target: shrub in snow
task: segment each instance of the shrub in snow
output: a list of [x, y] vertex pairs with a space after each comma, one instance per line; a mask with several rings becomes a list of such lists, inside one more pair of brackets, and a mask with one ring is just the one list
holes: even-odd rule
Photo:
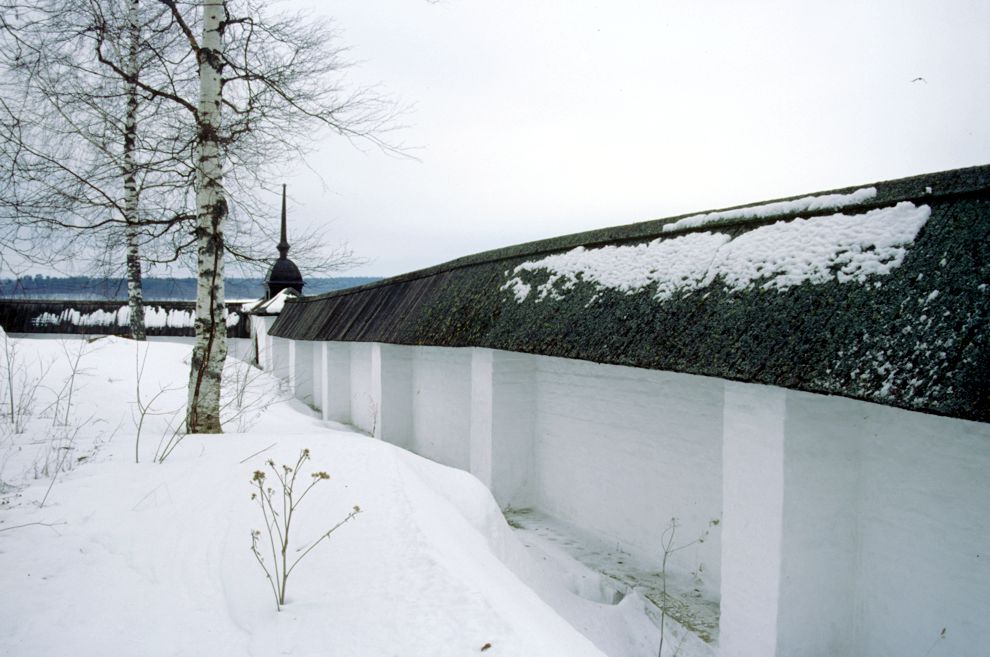
[[10, 423], [4, 429], [8, 428], [14, 433], [24, 433], [28, 421], [33, 414], [36, 397], [51, 366], [51, 363], [41, 364], [36, 368], [40, 373], [34, 371], [23, 360], [18, 350], [16, 342], [4, 333], [0, 333], [0, 390], [2, 398], [2, 412], [0, 418]]
[[[355, 505], [349, 514], [301, 551], [300, 555], [290, 562], [288, 557], [290, 541], [290, 531], [294, 514], [305, 497], [316, 485], [330, 478], [326, 472], [320, 471], [311, 473], [309, 482], [297, 495], [297, 481], [301, 468], [310, 457], [309, 449], [303, 449], [294, 467], [286, 465], [277, 468], [273, 460], [269, 459], [266, 464], [273, 474], [280, 491], [267, 484], [269, 475], [263, 470], [256, 470], [251, 481], [253, 487], [257, 489], [250, 498], [258, 503], [263, 515], [271, 556], [271, 565], [267, 564], [260, 544], [265, 535], [259, 530], [251, 530], [251, 550], [264, 572], [272, 588], [278, 611], [285, 602], [285, 593], [289, 576], [304, 557], [337, 529], [361, 512], [361, 508]], [[302, 486], [306, 480], [302, 479], [298, 484]]]
[[[161, 464], [184, 436], [182, 432], [182, 423], [175, 420], [185, 412], [184, 403], [176, 408], [165, 409], [155, 406], [160, 398], [181, 390], [184, 386], [159, 386], [158, 391], [149, 398], [142, 395], [142, 385], [149, 352], [148, 344], [135, 340], [135, 388], [136, 398], [131, 414], [135, 429], [135, 463], [139, 463], [141, 437], [148, 418], [152, 416], [166, 416], [168, 420], [154, 459]], [[142, 345], [145, 351], [142, 356]]]
[[222, 425], [225, 431], [230, 430], [240, 433], [249, 431], [260, 417], [274, 404], [288, 401], [294, 397], [281, 380], [274, 380], [267, 372], [247, 362], [229, 358], [224, 366], [223, 377], [221, 384], [221, 415]]

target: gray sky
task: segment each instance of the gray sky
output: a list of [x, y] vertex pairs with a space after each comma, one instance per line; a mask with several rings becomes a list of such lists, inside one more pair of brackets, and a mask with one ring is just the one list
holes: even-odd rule
[[355, 84], [380, 83], [383, 90], [416, 107], [404, 119], [403, 142], [418, 146], [419, 162], [389, 157], [372, 148], [359, 149], [328, 135], [309, 162], [319, 176], [304, 170], [289, 178], [291, 224], [332, 221], [333, 233], [370, 261], [347, 275], [395, 275], [487, 249], [577, 231], [990, 162], [990, 2], [979, 0], [684, 1], [492, 0], [341, 0], [322, 2], [296, 0], [285, 4], [332, 15], [357, 64], [348, 75]]

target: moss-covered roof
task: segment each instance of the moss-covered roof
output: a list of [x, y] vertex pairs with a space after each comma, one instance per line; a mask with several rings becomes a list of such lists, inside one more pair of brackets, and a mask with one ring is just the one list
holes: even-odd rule
[[[719, 377], [862, 399], [911, 409], [987, 422], [990, 416], [990, 164], [821, 193], [810, 199], [799, 197], [688, 220], [679, 217], [596, 230], [486, 252], [353, 289], [288, 302], [271, 334], [294, 339], [380, 342], [415, 345], [476, 346]], [[813, 250], [823, 246], [803, 237], [835, 233], [841, 225], [846, 233], [823, 261]], [[783, 238], [780, 261], [765, 251]], [[890, 227], [914, 226], [907, 238]], [[740, 280], [739, 267], [755, 269]], [[765, 250], [752, 260], [756, 242]], [[599, 260], [596, 270], [579, 266]], [[750, 258], [741, 265], [727, 256]], [[874, 230], [872, 241], [857, 236]]]

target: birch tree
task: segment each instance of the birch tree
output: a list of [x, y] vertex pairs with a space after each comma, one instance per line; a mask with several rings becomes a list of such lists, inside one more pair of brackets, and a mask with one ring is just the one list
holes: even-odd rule
[[386, 140], [387, 133], [395, 127], [396, 106], [370, 88], [344, 92], [339, 80], [343, 64], [328, 23], [299, 15], [279, 15], [268, 13], [266, 2], [201, 0], [198, 16], [202, 24], [199, 40], [193, 26], [197, 14], [185, 12], [177, 0], [158, 0], [171, 9], [174, 20], [188, 40], [199, 65], [199, 98], [194, 114], [197, 128], [196, 185], [197, 216], [195, 233], [198, 277], [196, 338], [190, 375], [186, 429], [191, 432], [220, 432], [219, 403], [223, 361], [227, 352], [224, 318], [223, 258], [227, 251], [240, 255], [225, 242], [226, 223], [230, 217], [229, 180], [262, 182], [271, 166], [296, 161], [303, 156], [317, 128], [325, 127], [351, 140], [365, 140], [387, 151], [402, 152], [401, 148]]
[[224, 251], [223, 228], [228, 212], [222, 184], [223, 163], [220, 139], [222, 97], [221, 76], [223, 68], [223, 28], [228, 17], [224, 0], [203, 0], [203, 21], [202, 40], [200, 44], [190, 43], [197, 52], [200, 85], [198, 109], [196, 117], [198, 132], [196, 175], [197, 218], [195, 231], [197, 258], [196, 340], [192, 356], [186, 426], [188, 431], [196, 433], [220, 433], [220, 390], [223, 366], [227, 353], [224, 307]]
[[132, 337], [136, 340], [145, 340], [145, 329], [143, 293], [141, 282], [142, 270], [138, 229], [138, 211], [139, 203], [137, 181], [137, 165], [135, 156], [138, 115], [138, 90], [137, 83], [140, 73], [138, 58], [140, 45], [139, 0], [128, 0], [127, 23], [127, 55], [124, 60], [126, 104], [123, 139], [123, 159], [122, 172], [124, 180], [124, 208], [128, 297], [130, 312], [129, 320]]
[[[30, 81], [43, 80], [60, 120], [54, 123], [70, 140], [44, 142], [46, 122], [24, 120], [31, 115], [30, 100], [8, 110], [0, 123], [9, 139], [4, 158], [34, 173], [5, 206], [23, 226], [41, 227], [55, 236], [58, 228], [89, 229], [92, 236], [112, 227], [117, 239], [141, 236], [141, 247], [167, 239], [175, 258], [193, 248], [198, 278], [196, 340], [191, 367], [186, 427], [189, 432], [219, 432], [219, 384], [226, 351], [223, 275], [225, 254], [252, 261], [270, 249], [268, 240], [258, 248], [258, 190], [269, 184], [271, 172], [303, 158], [321, 126], [352, 141], [363, 140], [390, 152], [404, 152], [386, 138], [395, 126], [396, 106], [372, 89], [345, 90], [340, 74], [345, 66], [329, 23], [304, 16], [273, 13], [266, 2], [241, 0], [44, 0], [44, 6], [72, 12], [84, 8], [95, 20], [48, 41], [68, 61], [74, 61], [70, 43], [86, 42], [93, 53], [84, 57], [85, 66], [63, 66], [68, 76], [105, 82], [72, 95], [79, 104], [70, 108], [57, 90], [64, 82], [46, 74], [51, 56], [47, 50], [16, 40], [8, 65]], [[111, 96], [103, 88], [112, 88], [114, 101], [124, 98], [122, 113], [104, 114], [105, 123], [87, 118]], [[54, 208], [72, 190], [71, 207], [83, 217], [62, 218]], [[123, 194], [95, 183], [112, 170], [123, 183]], [[25, 68], [20, 52], [31, 52], [34, 64]], [[128, 249], [128, 264], [147, 258]], [[106, 147], [114, 138], [124, 135], [122, 146]], [[111, 157], [84, 157], [89, 152], [110, 153]], [[195, 88], [190, 83], [189, 69], [195, 69]], [[104, 213], [78, 210], [103, 207]], [[30, 133], [41, 141], [22, 139]], [[123, 20], [116, 20], [123, 2]]]
[[[183, 43], [169, 29], [170, 13], [155, 2], [142, 11], [139, 0], [74, 1], [46, 0], [29, 4], [3, 3], [2, 79], [3, 101], [0, 105], [0, 134], [3, 178], [0, 182], [0, 212], [6, 235], [20, 238], [14, 250], [38, 261], [58, 252], [69, 260], [84, 256], [115, 264], [114, 252], [124, 251], [132, 337], [144, 338], [142, 262], [158, 259], [173, 260], [182, 243], [150, 254], [145, 249], [158, 246], [162, 236], [175, 237], [174, 230], [193, 215], [184, 209], [192, 136], [175, 119], [176, 107], [163, 96], [139, 88], [141, 78], [146, 89], [163, 88], [172, 90], [195, 77], [195, 71], [182, 63]], [[167, 68], [157, 65], [163, 61], [173, 61]]]

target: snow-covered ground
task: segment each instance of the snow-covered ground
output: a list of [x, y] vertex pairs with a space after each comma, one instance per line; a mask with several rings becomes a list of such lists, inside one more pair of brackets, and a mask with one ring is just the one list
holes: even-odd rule
[[[594, 572], [549, 562], [523, 545], [484, 486], [470, 475], [432, 462], [339, 425], [329, 425], [289, 396], [274, 378], [235, 360], [228, 363], [224, 436], [174, 435], [184, 399], [190, 346], [168, 342], [136, 343], [113, 336], [92, 341], [0, 338], [3, 406], [0, 435], [0, 656], [109, 655], [337, 655], [357, 657], [471, 655], [568, 656], [655, 654], [657, 633], [636, 595], [607, 600]], [[313, 455], [302, 473], [326, 471], [331, 477], [315, 486], [293, 518], [291, 553], [297, 554], [359, 505], [361, 512], [305, 557], [288, 581], [286, 605], [278, 612], [270, 586], [250, 549], [252, 529], [265, 530], [259, 506], [251, 499], [253, 474], [267, 463], [293, 464], [304, 447]], [[672, 630], [664, 653], [692, 656]], [[163, 464], [155, 459], [171, 449]]]

